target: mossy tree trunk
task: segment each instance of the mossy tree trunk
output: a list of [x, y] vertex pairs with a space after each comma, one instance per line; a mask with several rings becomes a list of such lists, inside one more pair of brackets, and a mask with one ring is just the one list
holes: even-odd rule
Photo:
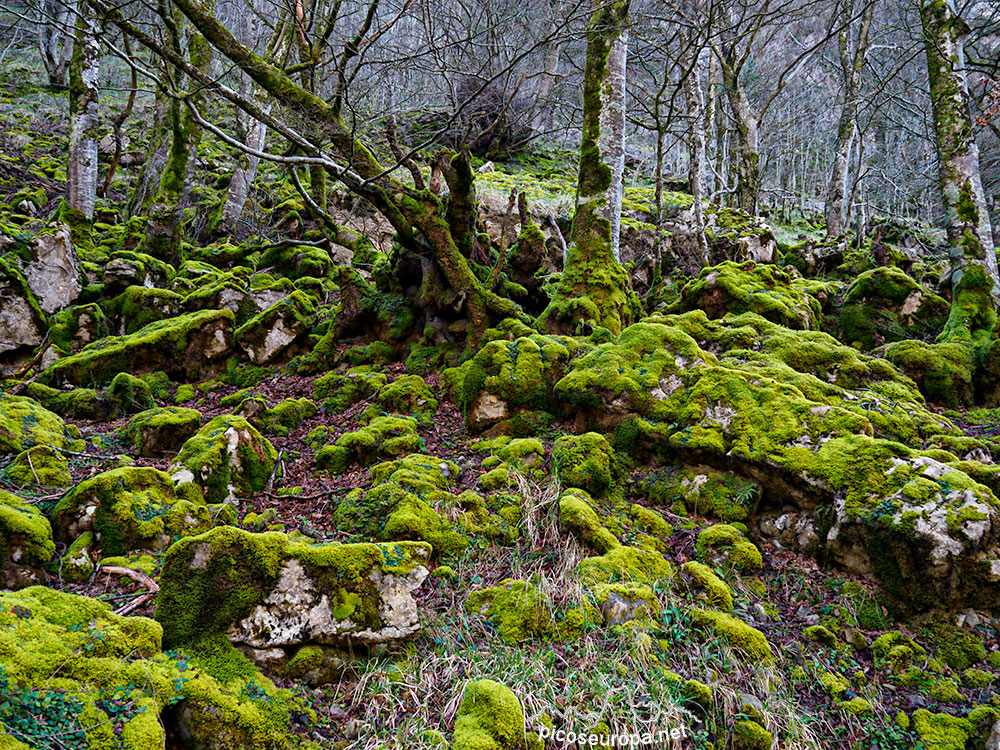
[[67, 200], [71, 209], [77, 210], [88, 219], [92, 219], [95, 207], [98, 176], [98, 157], [97, 140], [99, 120], [98, 89], [100, 50], [97, 38], [97, 26], [92, 9], [84, 2], [77, 18], [75, 35], [69, 70], [69, 92], [70, 126], [67, 181]]
[[[964, 42], [968, 27], [955, 11], [954, 0], [923, 0], [921, 12], [928, 68], [936, 147], [939, 160], [939, 183], [945, 210], [953, 271], [952, 280], [957, 287], [969, 267], [975, 265], [983, 267], [992, 284], [994, 303], [1000, 291], [1000, 283], [991, 228], [980, 173], [978, 148], [974, 135], [965, 63]], [[957, 293], [954, 302], [960, 302]]]
[[[844, 100], [841, 112], [832, 170], [825, 203], [826, 237], [838, 237], [843, 230], [850, 157], [857, 128], [857, 116], [861, 76], [869, 48], [869, 35], [874, 13], [874, 3], [868, 4], [863, 11], [858, 24], [850, 24], [855, 12], [854, 2], [846, 2], [841, 13], [843, 26], [838, 36], [839, 59], [844, 90]], [[856, 35], [852, 43], [852, 32], [856, 27]]]
[[584, 78], [583, 125], [576, 208], [570, 245], [555, 298], [539, 319], [542, 324], [553, 331], [574, 332], [582, 322], [604, 327], [616, 334], [630, 321], [634, 307], [629, 276], [619, 261], [619, 247], [624, 165], [624, 105], [629, 3], [597, 0], [588, 28]]
[[739, 78], [739, 70], [726, 54], [722, 61], [722, 75], [723, 85], [734, 117], [736, 142], [731, 167], [735, 185], [734, 190], [734, 201], [736, 206], [751, 214], [756, 214], [758, 206], [760, 190], [760, 176], [758, 135], [759, 125], [758, 117], [753, 113], [743, 85]]
[[[175, 259], [179, 254], [183, 237], [182, 212], [202, 133], [189, 108], [176, 96], [171, 96], [166, 110], [170, 145], [157, 191], [146, 208], [147, 223], [143, 250], [155, 257], [166, 260]], [[212, 59], [212, 47], [203, 36], [192, 29], [185, 30], [183, 16], [166, 0], [162, 0], [157, 9], [166, 27], [168, 43], [178, 55], [184, 55], [183, 40], [187, 36], [188, 42], [186, 52], [192, 66], [210, 75]], [[181, 92], [182, 86], [183, 70], [167, 68], [167, 79], [173, 92]], [[195, 85], [186, 97], [196, 109], [202, 109], [205, 98], [202, 88]], [[176, 80], [171, 80], [171, 72]]]

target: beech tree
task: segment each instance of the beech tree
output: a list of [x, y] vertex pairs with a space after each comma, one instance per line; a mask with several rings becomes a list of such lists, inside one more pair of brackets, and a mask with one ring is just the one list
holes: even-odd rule
[[97, 25], [90, 7], [82, 3], [78, 14], [69, 71], [70, 134], [67, 179], [67, 201], [71, 209], [77, 210], [88, 219], [92, 219], [95, 207], [98, 177], [97, 138], [99, 121], [98, 84], [100, 52], [97, 36]]
[[552, 330], [572, 332], [582, 321], [590, 321], [617, 333], [631, 320], [633, 306], [630, 279], [619, 261], [619, 249], [624, 167], [624, 118], [629, 3], [597, 1], [588, 27], [583, 96], [583, 125], [575, 213], [571, 239], [557, 293], [542, 317], [542, 322]]

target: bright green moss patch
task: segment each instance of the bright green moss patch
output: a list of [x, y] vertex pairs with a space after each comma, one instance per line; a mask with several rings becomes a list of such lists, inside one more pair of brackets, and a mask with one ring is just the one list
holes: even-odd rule
[[613, 485], [613, 476], [612, 467], [614, 460], [613, 451], [605, 436], [591, 432], [578, 436], [567, 435], [559, 438], [553, 445], [553, 461], [554, 473], [563, 485], [584, 490], [594, 496], [603, 496], [611, 490]]
[[751, 658], [769, 662], [773, 660], [772, 648], [762, 632], [733, 616], [717, 610], [696, 609], [691, 610], [692, 623], [695, 627], [708, 631], [711, 635], [719, 637], [728, 642], [730, 646], [742, 652]]
[[464, 696], [456, 715], [452, 746], [453, 750], [514, 750], [523, 746], [525, 729], [524, 712], [516, 695], [506, 685], [487, 679], [479, 679], [468, 683], [465, 687]]
[[63, 447], [71, 449], [77, 445], [67, 431], [64, 422], [59, 416], [44, 408], [31, 398], [17, 396], [5, 395], [0, 398], [0, 453], [16, 454], [38, 445], [44, 445], [58, 448]]
[[178, 452], [187, 440], [197, 432], [202, 416], [197, 410], [180, 407], [163, 407], [143, 411], [135, 415], [121, 431], [122, 438], [128, 442], [139, 456], [157, 457]]
[[344, 473], [354, 463], [369, 465], [378, 461], [396, 458], [421, 450], [422, 442], [417, 432], [417, 422], [415, 418], [396, 415], [374, 417], [369, 423], [356, 431], [345, 433], [337, 438], [335, 443], [324, 447], [317, 451], [315, 459], [317, 467], [328, 470], [335, 474]]

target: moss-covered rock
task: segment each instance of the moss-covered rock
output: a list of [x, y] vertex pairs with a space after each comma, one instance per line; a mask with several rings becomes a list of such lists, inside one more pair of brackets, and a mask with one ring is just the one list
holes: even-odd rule
[[233, 314], [228, 310], [191, 313], [150, 324], [132, 334], [118, 337], [111, 336], [87, 345], [79, 353], [59, 359], [38, 376], [42, 384], [58, 387], [69, 385], [105, 385], [118, 373], [125, 372], [134, 374], [162, 371], [175, 380], [183, 382], [201, 380], [217, 372], [232, 350]]
[[426, 427], [432, 426], [438, 407], [438, 402], [422, 377], [418, 375], [406, 375], [398, 377], [390, 383], [382, 386], [375, 395], [375, 403], [362, 414], [362, 421], [368, 421], [382, 414], [393, 413], [410, 416], [416, 419], [419, 425]]
[[135, 549], [166, 549], [177, 536], [199, 533], [215, 526], [215, 514], [210, 506], [178, 497], [171, 476], [152, 468], [142, 467], [124, 467], [104, 472], [80, 483], [57, 504], [52, 515], [52, 525], [56, 538], [69, 544], [86, 532], [94, 533], [95, 544], [106, 556], [121, 555]]
[[301, 425], [305, 420], [315, 416], [318, 412], [316, 405], [310, 400], [305, 398], [285, 399], [264, 411], [256, 419], [252, 419], [264, 433], [282, 436], [286, 435]]
[[289, 647], [312, 643], [337, 646], [361, 646], [397, 640], [412, 635], [419, 627], [416, 604], [411, 595], [428, 574], [424, 565], [430, 554], [430, 546], [417, 542], [382, 544], [311, 545], [302, 543], [278, 532], [255, 534], [230, 527], [221, 527], [199, 536], [188, 537], [172, 545], [165, 558], [160, 578], [161, 591], [157, 601], [156, 618], [164, 627], [164, 644], [177, 647], [222, 634], [252, 651]]
[[884, 266], [861, 273], [851, 284], [844, 296], [838, 323], [843, 341], [869, 351], [882, 343], [935, 336], [941, 330], [948, 316], [948, 302], [916, 282], [900, 269], [893, 266]]
[[143, 411], [135, 415], [121, 431], [122, 438], [129, 443], [139, 456], [148, 457], [160, 457], [178, 452], [187, 440], [196, 433], [200, 425], [201, 415], [197, 410], [181, 407], [161, 407]]
[[0, 570], [2, 574], [3, 588], [18, 589], [43, 581], [41, 569], [52, 557], [55, 552], [51, 526], [43, 514], [34, 506], [14, 495], [0, 489]]
[[425, 455], [413, 454], [396, 461], [380, 463], [371, 469], [375, 485], [369, 490], [355, 489], [340, 502], [333, 516], [338, 528], [356, 535], [381, 540], [418, 540], [430, 542], [436, 555], [457, 554], [468, 545], [467, 537], [453, 528], [443, 515], [446, 510], [460, 506], [460, 498], [447, 491], [456, 481], [459, 470], [454, 463]]
[[793, 329], [818, 330], [823, 309], [817, 299], [795, 284], [795, 269], [781, 268], [771, 264], [748, 261], [743, 263], [725, 262], [716, 266], [702, 269], [697, 279], [690, 282], [681, 291], [680, 311], [703, 310], [709, 318], [720, 318], [729, 313], [753, 312], [771, 321]]
[[453, 750], [514, 750], [523, 746], [525, 734], [524, 712], [516, 695], [506, 685], [487, 679], [470, 681], [466, 686], [463, 699], [456, 715], [452, 746]]
[[302, 291], [295, 291], [259, 314], [236, 330], [235, 335], [236, 344], [255, 364], [262, 365], [288, 358], [296, 353], [296, 347], [301, 345], [315, 321], [316, 312], [314, 300]]
[[362, 366], [349, 369], [345, 373], [329, 372], [317, 378], [314, 384], [313, 399], [322, 402], [324, 409], [331, 412], [340, 413], [357, 402], [371, 398], [386, 384], [387, 379], [384, 374], [372, 371], [371, 368]]
[[414, 418], [395, 415], [374, 417], [368, 424], [355, 431], [342, 434], [336, 440], [334, 444], [323, 447], [317, 451], [315, 459], [317, 467], [336, 473], [345, 473], [352, 464], [370, 465], [381, 460], [397, 458], [421, 449], [422, 441], [416, 430], [418, 421]]
[[254, 750], [278, 750], [289, 745], [292, 699], [288, 691], [281, 691], [225, 642], [166, 655], [161, 650], [162, 628], [148, 618], [115, 616], [105, 602], [39, 587], [0, 594], [0, 688], [4, 698], [0, 720], [8, 730], [16, 729], [27, 744], [12, 744], [7, 734], [5, 747], [54, 747], [54, 739], [63, 747], [96, 748], [116, 747], [137, 750], [164, 747], [167, 724], [174, 725], [190, 746], [211, 750], [239, 747]]
[[495, 626], [500, 637], [508, 643], [514, 644], [533, 639], [543, 639], [552, 637], [555, 631], [554, 613], [551, 604], [545, 600], [540, 591], [529, 582], [511, 579], [506, 579], [498, 585], [472, 592], [467, 599], [465, 605], [466, 610], [484, 616]]
[[582, 489], [594, 496], [603, 496], [612, 490], [614, 481], [613, 469], [617, 469], [613, 450], [605, 437], [597, 433], [590, 432], [579, 436], [568, 435], [559, 438], [553, 445], [553, 466], [555, 475], [563, 485]]
[[688, 561], [681, 566], [681, 577], [694, 589], [700, 592], [710, 604], [724, 611], [731, 611], [733, 607], [733, 596], [732, 591], [728, 585], [706, 565], [695, 561]]
[[123, 414], [132, 414], [155, 407], [150, 386], [145, 381], [126, 372], [121, 372], [113, 377], [106, 393], [106, 398], [116, 413]]
[[773, 655], [770, 644], [762, 632], [733, 616], [717, 610], [708, 610], [695, 608], [691, 610], [691, 621], [694, 626], [707, 631], [712, 635], [724, 639], [729, 645], [753, 659], [768, 662], [773, 661]]
[[700, 559], [707, 561], [714, 565], [720, 565], [731, 568], [741, 573], [753, 574], [761, 570], [763, 562], [761, 553], [754, 544], [744, 537], [742, 531], [734, 526], [725, 523], [708, 527], [699, 533], [696, 543], [696, 551]]
[[18, 454], [7, 469], [7, 478], [15, 484], [24, 487], [32, 485], [39, 487], [56, 488], [69, 487], [71, 480], [68, 461], [62, 453], [47, 445], [37, 445]]
[[275, 470], [277, 451], [245, 418], [231, 415], [222, 415], [211, 420], [184, 444], [169, 470], [174, 480], [180, 483], [193, 482], [201, 488], [208, 502], [222, 502], [237, 497], [246, 497], [264, 489]]
[[620, 546], [618, 539], [601, 521], [597, 505], [585, 490], [572, 488], [561, 494], [559, 501], [560, 522], [563, 528], [576, 536], [580, 542], [602, 554]]
[[83, 446], [71, 435], [62, 419], [56, 414], [46, 409], [31, 398], [17, 396], [5, 395], [0, 397], [0, 454], [16, 454], [38, 445], [49, 446], [55, 448], [78, 449]]

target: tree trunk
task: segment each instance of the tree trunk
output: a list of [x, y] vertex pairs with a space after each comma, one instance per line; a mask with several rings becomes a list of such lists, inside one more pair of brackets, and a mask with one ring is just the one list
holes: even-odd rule
[[[546, 47], [546, 52], [544, 60], [544, 72], [540, 79], [536, 95], [536, 109], [531, 125], [532, 131], [543, 136], [551, 131], [553, 122], [553, 101], [552, 97], [559, 70], [562, 47], [564, 38], [562, 34], [555, 34]], [[563, 12], [561, 0], [551, 0], [549, 11], [552, 22], [552, 30], [556, 30]]]
[[66, 84], [66, 76], [72, 52], [72, 40], [65, 30], [71, 22], [75, 8], [71, 3], [54, 0], [50, 3], [45, 0], [40, 0], [38, 7], [38, 46], [50, 85], [57, 88], [63, 88]]
[[[964, 275], [976, 268], [977, 275], [984, 272], [992, 287], [994, 303], [1000, 290], [1000, 284], [990, 222], [980, 175], [978, 148], [974, 136], [963, 44], [967, 28], [963, 20], [956, 14], [953, 0], [923, 0], [921, 11], [928, 66], [936, 146], [939, 159], [939, 183], [945, 210], [953, 271], [952, 282], [958, 286]], [[960, 303], [960, 295], [956, 293], [954, 303]], [[949, 320], [949, 331], [955, 321]]]
[[736, 124], [735, 130], [736, 138], [735, 153], [731, 162], [735, 185], [734, 201], [736, 206], [751, 214], [756, 214], [759, 199], [760, 185], [759, 153], [758, 146], [758, 120], [752, 111], [744, 90], [737, 76], [729, 67], [723, 65], [723, 82]]
[[69, 73], [70, 130], [67, 181], [67, 198], [70, 208], [79, 211], [88, 219], [92, 219], [95, 207], [98, 176], [97, 132], [99, 121], [98, 98], [98, 84], [100, 53], [97, 37], [97, 27], [92, 9], [86, 4], [82, 4], [77, 22]]
[[577, 207], [572, 230], [572, 239], [557, 294], [539, 320], [553, 330], [570, 332], [586, 321], [602, 326], [617, 334], [631, 319], [632, 296], [628, 274], [619, 262], [619, 246], [624, 167], [624, 108], [628, 13], [628, 3], [602, 2], [598, 0], [588, 28], [584, 84], [583, 126], [577, 194]]
[[854, 12], [854, 4], [849, 2], [844, 5], [842, 17], [843, 27], [838, 38], [840, 63], [844, 88], [844, 102], [840, 118], [834, 161], [825, 203], [826, 237], [837, 237], [843, 232], [844, 205], [847, 189], [851, 151], [857, 128], [858, 101], [861, 75], [869, 48], [869, 33], [873, 17], [874, 3], [868, 5], [861, 17], [853, 52], [850, 45], [850, 20]]
[[[168, 114], [170, 146], [157, 192], [148, 206], [144, 251], [155, 257], [166, 260], [175, 258], [179, 253], [183, 236], [182, 212], [202, 133], [187, 105], [172, 97], [168, 104]], [[212, 47], [203, 36], [190, 29], [187, 54], [192, 65], [203, 72], [211, 72]], [[179, 12], [161, 6], [163, 17], [171, 19], [173, 23], [167, 23], [171, 44], [177, 52], [181, 52], [179, 33], [183, 20]], [[204, 95], [198, 86], [186, 98], [195, 108], [201, 109], [204, 102]], [[177, 78], [182, 77], [182, 71], [176, 70]]]
[[[685, 75], [683, 84], [688, 120], [689, 167], [688, 172], [689, 187], [693, 200], [694, 231], [696, 247], [699, 261], [706, 265], [710, 262], [707, 245], [702, 201], [705, 193], [706, 153], [705, 107], [701, 84], [698, 44], [691, 27], [685, 27], [681, 43], [684, 51], [682, 57], [682, 69]], [[695, 20], [695, 9], [688, 4], [692, 15], [690, 21]]]

